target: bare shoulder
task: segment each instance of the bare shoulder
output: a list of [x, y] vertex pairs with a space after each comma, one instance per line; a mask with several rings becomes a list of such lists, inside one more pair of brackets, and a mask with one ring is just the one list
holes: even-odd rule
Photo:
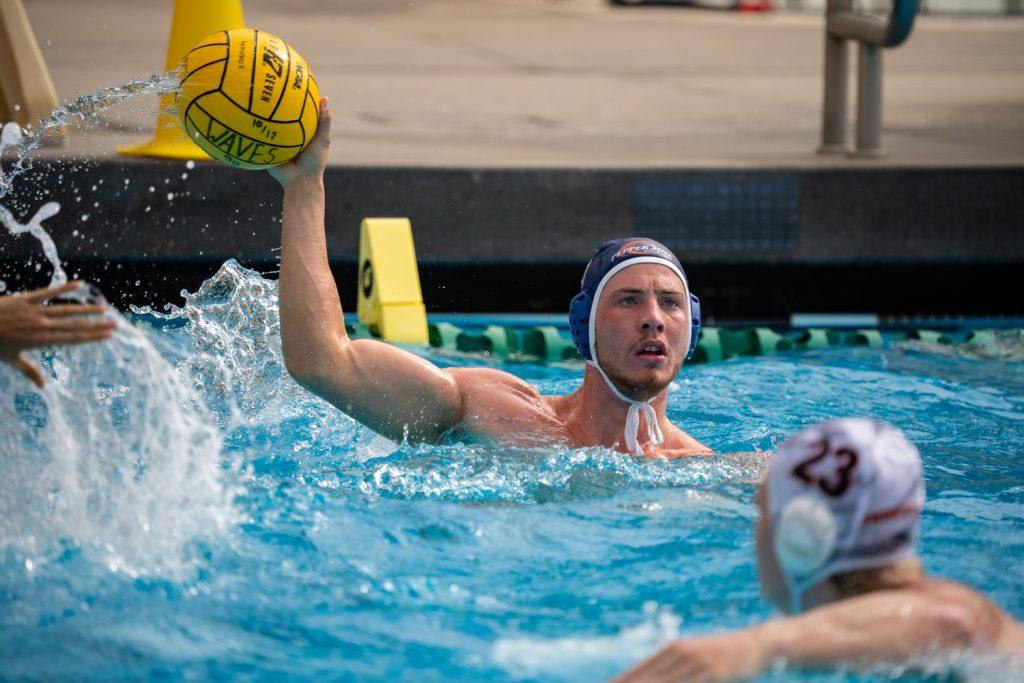
[[978, 592], [962, 584], [936, 579], [925, 579], [904, 588], [874, 591], [860, 596], [846, 599], [812, 611], [844, 613], [859, 621], [895, 621], [901, 625], [901, 634], [909, 637], [912, 642], [958, 648], [979, 647], [986, 648], [997, 647], [1005, 616], [1000, 609]]
[[652, 456], [670, 459], [674, 459], [695, 456], [707, 456], [714, 455], [714, 451], [675, 425], [672, 425], [670, 430], [666, 431], [664, 445], [652, 452]]
[[976, 589], [951, 581], [936, 579], [929, 579], [921, 583], [920, 588], [935, 604], [939, 612], [939, 619], [969, 644], [1020, 651], [1024, 651], [1024, 636], [1021, 625]]
[[530, 383], [509, 373], [491, 368], [453, 368], [447, 370], [457, 383], [463, 406], [463, 421], [460, 428], [471, 434], [520, 445], [533, 445], [567, 441], [565, 424], [545, 397]]
[[450, 368], [445, 371], [453, 378], [464, 395], [470, 394], [474, 395], [494, 391], [504, 394], [512, 393], [519, 397], [536, 400], [540, 400], [540, 393], [532, 384], [510, 373], [493, 368], [470, 367], [468, 368]]

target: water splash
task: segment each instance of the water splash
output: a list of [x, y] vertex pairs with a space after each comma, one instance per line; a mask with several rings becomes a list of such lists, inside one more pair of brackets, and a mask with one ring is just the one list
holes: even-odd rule
[[505, 448], [492, 444], [455, 444], [448, 446], [407, 446], [386, 457], [367, 461], [358, 489], [362, 495], [389, 498], [468, 502], [551, 503], [604, 497], [628, 490], [666, 488], [692, 488], [706, 490], [739, 481], [754, 481], [762, 474], [767, 454], [738, 454], [726, 457], [685, 459], [680, 461], [643, 460], [603, 448], [570, 449], [565, 447]]
[[[0, 206], [0, 224], [3, 224], [12, 235], [30, 234], [40, 242], [45, 256], [50, 263], [53, 270], [50, 283], [51, 287], [66, 283], [68, 279], [66, 274], [62, 267], [57, 248], [52, 238], [42, 225], [43, 221], [57, 214], [61, 208], [60, 204], [56, 202], [48, 202], [38, 209], [33, 217], [25, 224], [20, 224], [6, 207]], [[0, 287], [0, 293], [4, 288]]]
[[169, 326], [186, 326], [190, 345], [187, 357], [183, 358], [179, 370], [206, 400], [209, 407], [225, 424], [235, 425], [286, 417], [282, 412], [290, 401], [307, 397], [307, 393], [291, 380], [285, 370], [281, 344], [276, 281], [270, 280], [230, 259], [193, 293], [181, 291], [186, 303], [181, 307], [168, 304], [162, 313], [147, 307], [130, 307], [134, 314], [153, 317]]
[[[758, 479], [764, 463], [764, 454], [743, 454], [723, 459], [692, 458], [682, 462], [646, 461], [600, 448], [570, 449], [562, 447], [511, 448], [496, 444], [398, 445], [372, 432], [296, 384], [286, 373], [281, 349], [277, 283], [230, 259], [194, 293], [184, 292], [185, 306], [167, 306], [165, 312], [133, 307], [134, 314], [155, 319], [169, 332], [177, 327], [181, 342], [176, 361], [183, 380], [195, 387], [234, 445], [243, 445], [262, 471], [294, 476], [327, 491], [371, 498], [529, 504], [600, 498], [633, 488], [690, 487], [705, 488]], [[442, 361], [426, 351], [431, 360]]]
[[64, 349], [42, 359], [50, 377], [44, 392], [28, 392], [24, 379], [8, 366], [0, 364], [0, 549], [16, 553], [30, 572], [55, 559], [69, 543], [111, 570], [134, 576], [152, 573], [175, 575], [194, 566], [188, 550], [196, 539], [220, 537], [237, 519], [232, 503], [237, 491], [237, 466], [222, 462], [222, 437], [196, 394], [184, 385], [145, 334], [118, 316], [119, 326], [111, 341]]
[[644, 620], [636, 626], [624, 628], [616, 635], [574, 636], [551, 639], [526, 636], [497, 639], [490, 657], [500, 667], [517, 678], [533, 678], [545, 680], [600, 680], [606, 677], [609, 670], [623, 670], [633, 661], [653, 652], [679, 636], [682, 619], [670, 609], [650, 602], [643, 605]]
[[0, 124], [0, 157], [2, 157], [3, 153], [6, 148], [16, 148], [21, 145], [23, 138], [22, 128], [16, 122], [10, 122], [6, 124]]
[[130, 81], [72, 99], [52, 110], [48, 117], [39, 120], [34, 130], [21, 129], [15, 124], [7, 124], [0, 133], [0, 155], [6, 146], [15, 150], [16, 158], [7, 170], [0, 163], [0, 200], [12, 190], [14, 181], [20, 174], [31, 169], [30, 157], [34, 151], [40, 147], [47, 136], [66, 125], [85, 121], [112, 107], [140, 94], [154, 94], [161, 95], [174, 92], [180, 84], [180, 75], [176, 70], [168, 73]]

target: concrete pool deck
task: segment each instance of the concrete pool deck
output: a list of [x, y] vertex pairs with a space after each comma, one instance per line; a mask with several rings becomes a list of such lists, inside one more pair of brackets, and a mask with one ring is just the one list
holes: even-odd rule
[[[365, 216], [396, 215], [411, 217], [428, 307], [453, 311], [560, 311], [577, 286], [580, 266], [604, 238], [646, 233], [667, 243], [687, 265], [713, 315], [748, 318], [811, 311], [964, 314], [1024, 313], [1015, 291], [1024, 255], [1024, 19], [922, 17], [907, 44], [886, 54], [885, 159], [868, 160], [816, 155], [820, 121], [823, 19], [819, 14], [743, 14], [668, 7], [615, 8], [595, 0], [291, 0], [275, 3], [246, 3], [247, 23], [285, 36], [307, 57], [335, 110], [335, 133], [327, 179], [329, 255], [348, 297], [357, 253], [358, 222]], [[30, 216], [44, 199], [56, 199], [65, 208], [46, 223], [64, 258], [127, 301], [158, 304], [196, 285], [230, 257], [273, 271], [279, 242], [280, 191], [268, 176], [205, 162], [188, 171], [183, 163], [117, 156], [114, 145], [145, 142], [152, 134], [156, 98], [138, 97], [70, 135], [64, 146], [46, 148], [9, 203], [19, 216]], [[162, 71], [172, 3], [24, 1], [61, 96], [68, 98]], [[0, 276], [24, 273], [25, 258], [39, 251], [33, 239], [0, 244]]]
[[[247, 23], [285, 37], [304, 54], [335, 109], [335, 140], [330, 161], [337, 165], [480, 167], [651, 168], [762, 167], [999, 166], [1024, 164], [1024, 18], [920, 17], [911, 38], [898, 49], [886, 51], [884, 117], [887, 158], [871, 162], [814, 154], [819, 136], [824, 20], [820, 14], [715, 12], [676, 7], [612, 7], [601, 0], [290, 0], [276, 3], [244, 2]], [[24, 0], [60, 97], [68, 98], [163, 70], [172, 2]], [[102, 131], [113, 143], [145, 141], [153, 122], [152, 111], [134, 101], [131, 108], [103, 115]], [[71, 138], [67, 152], [109, 157], [113, 144], [98, 152]]]

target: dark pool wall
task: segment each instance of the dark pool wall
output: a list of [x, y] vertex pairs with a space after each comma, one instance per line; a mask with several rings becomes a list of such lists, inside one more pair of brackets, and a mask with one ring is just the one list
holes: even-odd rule
[[[712, 312], [723, 318], [774, 317], [796, 311], [853, 311], [955, 314], [1024, 313], [1017, 281], [1024, 259], [1024, 168], [894, 169], [867, 167], [853, 170], [499, 170], [332, 168], [327, 173], [329, 249], [345, 301], [353, 297], [359, 221], [366, 216], [409, 216], [412, 221], [428, 305], [434, 310], [487, 311], [561, 311], [576, 288], [582, 265], [602, 239], [642, 233], [664, 241], [679, 254]], [[126, 161], [122, 163], [47, 163], [22, 177], [10, 207], [24, 220], [45, 200], [60, 201], [63, 211], [46, 224], [65, 260], [85, 277], [99, 277], [113, 300], [152, 304], [174, 299], [181, 288], [192, 289], [231, 256], [273, 275], [279, 242], [280, 189], [264, 172], [240, 172], [215, 165]], [[47, 276], [24, 264], [40, 252], [34, 239], [0, 239], [0, 275], [13, 289]]]

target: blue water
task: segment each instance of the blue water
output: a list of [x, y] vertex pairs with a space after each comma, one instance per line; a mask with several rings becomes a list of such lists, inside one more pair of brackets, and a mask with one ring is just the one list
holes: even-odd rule
[[[44, 358], [54, 377], [42, 394], [0, 366], [0, 678], [63, 679], [213, 678], [390, 681], [595, 681], [617, 673], [674, 638], [749, 625], [773, 615], [758, 594], [753, 556], [754, 486], [768, 452], [789, 433], [811, 422], [849, 414], [885, 418], [904, 430], [923, 453], [929, 500], [923, 520], [923, 560], [930, 571], [977, 586], [1016, 617], [1024, 619], [1024, 462], [1024, 377], [1020, 335], [1005, 333], [993, 358], [968, 349], [893, 343], [883, 348], [828, 349], [686, 367], [672, 387], [668, 417], [727, 456], [652, 463], [598, 449], [514, 449], [484, 445], [396, 447], [292, 384], [281, 367], [273, 284], [231, 264], [165, 320], [145, 314], [104, 349], [82, 346]], [[549, 394], [571, 391], [582, 377], [580, 365], [548, 367], [524, 363], [505, 366]], [[886, 680], [900, 671], [808, 673], [781, 670], [764, 680]], [[442, 366], [483, 365], [484, 359], [425, 352]]]

